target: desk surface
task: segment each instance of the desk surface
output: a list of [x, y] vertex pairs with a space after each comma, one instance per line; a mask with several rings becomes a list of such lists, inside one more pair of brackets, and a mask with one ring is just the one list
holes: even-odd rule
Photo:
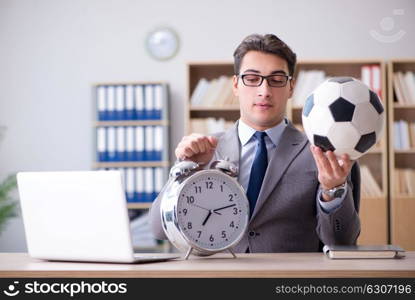
[[139, 264], [80, 263], [76, 262], [58, 262], [44, 261], [30, 258], [27, 253], [0, 253], [0, 277], [131, 277], [143, 277], [147, 278], [162, 277], [172, 278], [177, 277], [243, 277], [254, 278], [323, 277], [415, 277], [415, 252], [407, 252], [404, 259], [369, 259], [347, 260], [332, 260], [320, 253], [286, 253], [264, 254], [238, 254], [238, 258], [233, 259], [230, 254], [223, 253], [208, 257], [199, 257], [191, 256], [189, 260], [178, 260], [163, 262]]

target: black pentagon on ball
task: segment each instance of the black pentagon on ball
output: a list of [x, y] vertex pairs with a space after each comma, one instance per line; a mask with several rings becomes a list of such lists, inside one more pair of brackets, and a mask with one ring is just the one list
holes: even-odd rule
[[314, 94], [312, 94], [306, 99], [305, 104], [303, 108], [303, 115], [307, 117], [310, 113], [314, 105]]
[[333, 117], [336, 122], [348, 122], [352, 121], [353, 115], [355, 109], [355, 105], [341, 97], [340, 97], [334, 101], [329, 107]]
[[350, 81], [354, 81], [355, 80], [351, 77], [334, 77], [330, 79], [329, 78], [329, 82], [336, 82], [342, 84]]
[[370, 102], [379, 114], [381, 114], [384, 110], [383, 106], [377, 94], [372, 91], [368, 91], [370, 92]]
[[363, 153], [365, 152], [373, 146], [376, 142], [376, 133], [374, 132], [367, 134], [361, 136], [356, 146], [355, 145], [355, 150], [361, 153]]
[[335, 148], [327, 137], [319, 135], [314, 134], [313, 137], [314, 141], [314, 145], [319, 147], [324, 151], [334, 151], [335, 149]]

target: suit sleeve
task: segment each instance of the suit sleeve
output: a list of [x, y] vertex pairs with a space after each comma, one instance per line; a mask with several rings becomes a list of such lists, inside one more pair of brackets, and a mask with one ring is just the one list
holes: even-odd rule
[[353, 167], [352, 171], [347, 178], [348, 186], [346, 195], [339, 207], [328, 213], [323, 210], [317, 201], [317, 233], [323, 244], [330, 245], [346, 245], [355, 244], [360, 232], [360, 222], [358, 214], [360, 199], [360, 173], [358, 164], [356, 162]]

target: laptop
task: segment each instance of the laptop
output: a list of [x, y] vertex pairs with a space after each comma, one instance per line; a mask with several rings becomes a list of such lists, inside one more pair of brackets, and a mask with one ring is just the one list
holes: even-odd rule
[[66, 171], [64, 172], [21, 172], [17, 174], [18, 189], [20, 197], [22, 213], [29, 255], [34, 258], [49, 260], [130, 263], [157, 262], [179, 258], [173, 254], [134, 254], [125, 194], [123, 188], [123, 179], [120, 171]]

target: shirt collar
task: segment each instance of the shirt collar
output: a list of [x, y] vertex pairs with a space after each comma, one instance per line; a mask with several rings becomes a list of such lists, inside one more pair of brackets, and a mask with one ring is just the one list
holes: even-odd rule
[[[241, 144], [243, 146], [248, 143], [254, 134], [255, 134], [256, 130], [252, 128], [240, 119], [238, 123], [238, 133]], [[274, 145], [275, 146], [277, 146], [279, 140], [287, 124], [287, 121], [284, 117], [284, 120], [275, 126], [271, 128], [265, 130], [265, 131], [270, 139]]]

